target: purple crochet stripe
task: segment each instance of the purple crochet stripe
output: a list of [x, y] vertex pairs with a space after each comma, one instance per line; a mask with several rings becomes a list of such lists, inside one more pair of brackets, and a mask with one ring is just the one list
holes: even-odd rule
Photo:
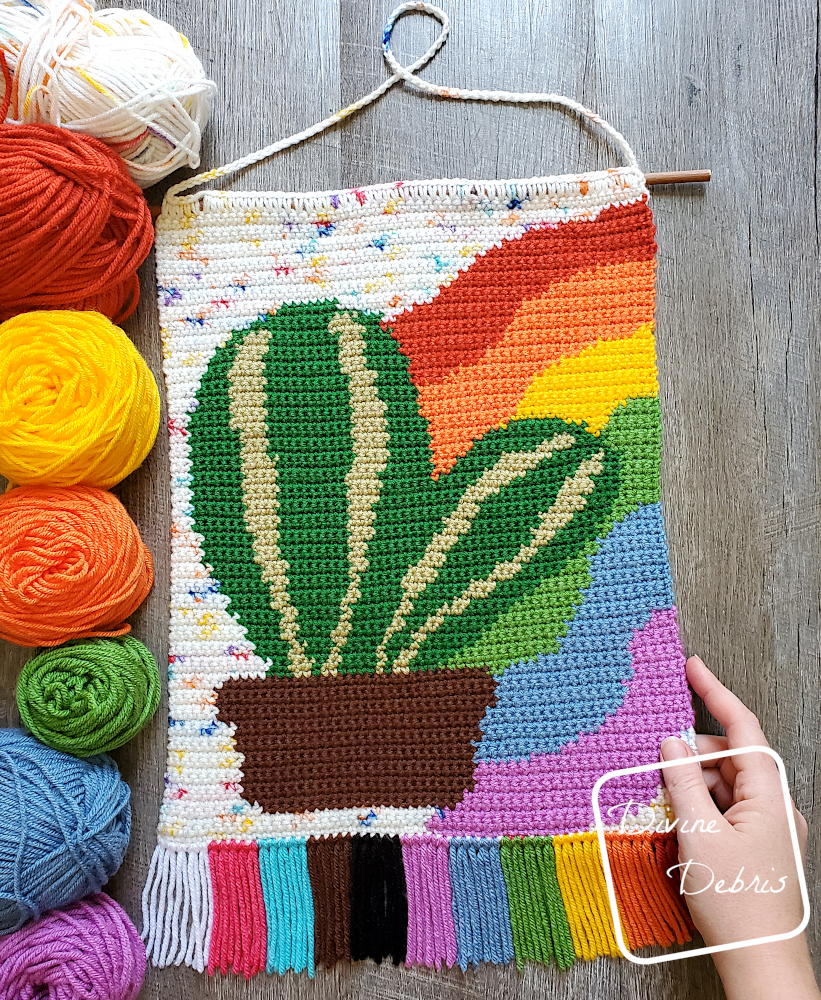
[[[628, 648], [632, 655], [633, 677], [621, 707], [594, 733], [583, 735], [554, 754], [536, 755], [522, 762], [479, 762], [475, 772], [475, 787], [455, 808], [433, 818], [427, 826], [433, 831], [455, 837], [542, 836], [589, 830], [594, 822], [591, 793], [596, 780], [608, 771], [657, 761], [659, 744], [666, 736], [679, 733], [694, 725], [684, 667], [684, 655], [677, 629], [675, 608], [654, 612], [645, 628], [636, 631]], [[652, 772], [612, 780], [603, 787], [600, 799], [603, 812], [629, 800], [645, 803], [657, 796], [659, 777]], [[617, 824], [622, 810], [613, 810], [613, 822]]]

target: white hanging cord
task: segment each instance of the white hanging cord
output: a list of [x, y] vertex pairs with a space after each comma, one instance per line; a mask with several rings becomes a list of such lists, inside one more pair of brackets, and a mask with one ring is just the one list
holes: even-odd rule
[[[564, 106], [590, 121], [604, 131], [621, 151], [627, 166], [638, 170], [638, 163], [631, 147], [622, 134], [594, 112], [568, 97], [551, 93], [523, 93], [500, 91], [466, 90], [429, 83], [417, 76], [416, 72], [428, 63], [445, 43], [450, 29], [449, 17], [442, 9], [423, 0], [408, 0], [401, 4], [390, 14], [383, 31], [383, 55], [394, 74], [378, 87], [352, 104], [302, 131], [225, 165], [197, 175], [173, 186], [168, 190], [166, 198], [173, 199], [180, 193], [214, 179], [231, 175], [276, 153], [318, 134], [374, 102], [398, 82], [403, 80], [419, 90], [445, 98], [492, 102], [517, 103], [549, 103]], [[402, 67], [391, 53], [390, 44], [393, 29], [399, 17], [411, 12], [425, 13], [436, 19], [442, 26], [440, 33], [427, 52], [408, 67]]]
[[415, 65], [405, 69], [394, 57], [390, 49], [390, 39], [395, 21], [399, 16], [409, 10], [418, 9], [433, 13], [439, 10], [425, 3], [404, 3], [392, 13], [386, 25], [383, 42], [384, 57], [394, 73], [394, 77], [400, 77], [415, 88], [438, 96], [461, 100], [508, 103], [549, 103], [566, 107], [601, 128], [622, 152], [627, 166], [638, 169], [638, 164], [634, 152], [624, 136], [604, 119], [591, 110], [567, 96], [553, 93], [524, 93], [503, 91], [469, 90], [447, 87], [427, 82], [415, 75]]

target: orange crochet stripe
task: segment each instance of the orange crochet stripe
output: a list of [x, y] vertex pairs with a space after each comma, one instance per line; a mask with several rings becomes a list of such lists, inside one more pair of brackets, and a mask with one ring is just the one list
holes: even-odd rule
[[[653, 320], [655, 261], [641, 261], [603, 266], [580, 272], [565, 281], [555, 282], [545, 294], [522, 302], [499, 343], [489, 349], [477, 363], [461, 367], [438, 383], [418, 386], [419, 410], [427, 420], [434, 460], [434, 478], [451, 469], [482, 435], [513, 417], [534, 376], [564, 358], [573, 357], [597, 341], [628, 338], [643, 324]], [[487, 306], [493, 305], [488, 295]]]
[[[645, 198], [629, 204], [612, 206], [601, 213], [594, 221], [577, 220], [546, 227], [535, 227], [479, 258], [455, 280], [441, 289], [432, 302], [419, 304], [399, 314], [390, 326], [409, 362], [409, 374], [416, 385], [441, 382], [448, 374], [480, 361], [486, 351], [500, 341], [523, 301], [540, 297], [556, 282], [565, 281], [577, 273], [606, 265], [655, 259], [654, 221]], [[512, 272], [519, 279], [513, 284], [507, 279]]]

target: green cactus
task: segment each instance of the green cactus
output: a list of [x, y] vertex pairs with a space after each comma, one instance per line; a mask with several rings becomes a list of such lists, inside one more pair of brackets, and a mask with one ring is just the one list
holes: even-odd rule
[[[387, 672], [475, 665], [498, 672], [506, 662], [532, 653], [534, 628], [542, 642], [562, 634], [588, 578], [581, 559], [613, 512], [619, 488], [619, 451], [581, 426], [556, 419], [521, 419], [484, 434], [448, 474], [434, 480], [430, 439], [404, 355], [377, 315], [348, 310], [333, 301], [290, 305], [234, 334], [215, 354], [205, 374], [189, 426], [194, 526], [202, 535], [205, 558], [260, 655], [270, 659], [270, 673], [284, 675]], [[541, 606], [555, 590], [562, 614], [535, 614], [531, 630], [516, 608]], [[500, 623], [516, 624], [503, 636]]]

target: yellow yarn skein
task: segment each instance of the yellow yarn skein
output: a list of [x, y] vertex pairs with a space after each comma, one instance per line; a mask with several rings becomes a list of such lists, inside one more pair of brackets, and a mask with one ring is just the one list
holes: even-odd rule
[[141, 464], [153, 445], [159, 428], [160, 402], [157, 386], [150, 369], [124, 332], [98, 312], [57, 310], [25, 312], [0, 324], [0, 473], [15, 485], [67, 486], [78, 485], [109, 488], [123, 479]]

